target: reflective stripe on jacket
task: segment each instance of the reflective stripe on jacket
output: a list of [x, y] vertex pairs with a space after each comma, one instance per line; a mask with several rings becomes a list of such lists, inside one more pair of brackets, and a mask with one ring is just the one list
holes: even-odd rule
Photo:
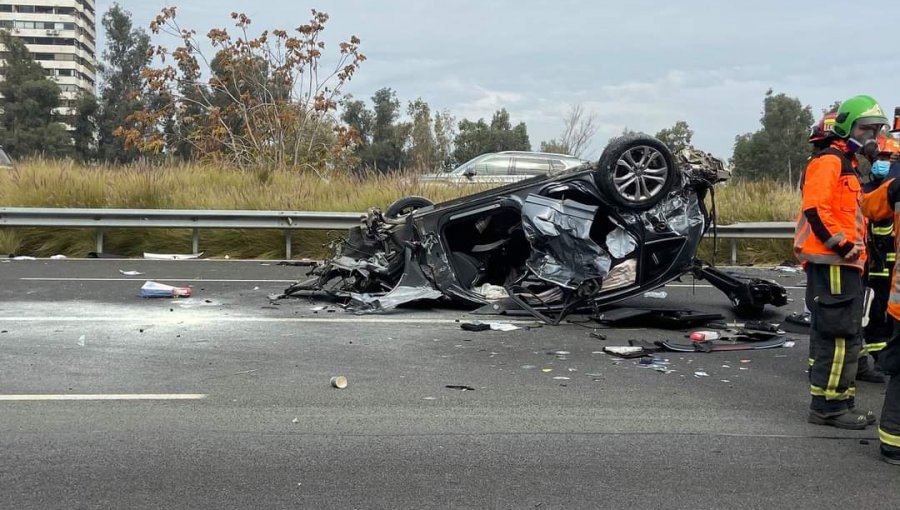
[[[823, 264], [853, 266], [862, 272], [866, 259], [865, 239], [866, 235], [866, 223], [860, 207], [861, 187], [855, 168], [855, 159], [848, 155], [842, 142], [837, 142], [831, 146], [821, 151], [811, 159], [804, 173], [802, 185], [802, 205], [795, 229], [794, 250], [796, 255], [804, 264], [810, 262]], [[855, 246], [859, 248], [860, 254], [856, 260], [845, 260], [844, 256]]]

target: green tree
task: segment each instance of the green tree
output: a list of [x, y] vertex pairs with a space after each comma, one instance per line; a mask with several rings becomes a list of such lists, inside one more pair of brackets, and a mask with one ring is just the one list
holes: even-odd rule
[[76, 101], [75, 114], [71, 119], [73, 128], [72, 135], [75, 154], [80, 161], [84, 162], [96, 159], [97, 155], [97, 148], [96, 127], [98, 120], [99, 108], [99, 104], [93, 93], [81, 91]]
[[679, 151], [690, 146], [694, 132], [690, 128], [686, 121], [678, 121], [671, 127], [665, 128], [656, 133], [655, 137], [664, 143], [674, 152]]
[[453, 140], [456, 134], [454, 128], [456, 123], [454, 118], [449, 111], [445, 111], [434, 113], [434, 128], [435, 152], [436, 170], [448, 168], [452, 166], [452, 158]]
[[[376, 91], [371, 98], [373, 109], [369, 110], [363, 101], [354, 99], [348, 95], [342, 103], [343, 109], [341, 120], [358, 136], [355, 154], [359, 162], [357, 170], [372, 169], [382, 172], [400, 169], [410, 159], [406, 150], [413, 128], [413, 124], [400, 121], [400, 102], [397, 98], [396, 92], [388, 87]], [[424, 134], [427, 120], [427, 128], [430, 132], [430, 110], [424, 100], [419, 103], [410, 103], [409, 114], [414, 117], [420, 116], [417, 136], [421, 138], [420, 142], [425, 143]]]
[[738, 135], [735, 140], [733, 160], [735, 177], [750, 180], [769, 179], [792, 183], [803, 169], [810, 153], [810, 148], [807, 141], [809, 129], [813, 122], [811, 107], [802, 105], [799, 99], [789, 97], [782, 93], [775, 95], [771, 89], [766, 93], [761, 121], [761, 129], [753, 133]]
[[148, 104], [141, 74], [141, 69], [150, 63], [150, 38], [144, 30], [133, 28], [131, 14], [116, 3], [103, 15], [102, 22], [106, 35], [107, 41], [106, 47], [102, 54], [101, 75], [100, 107], [98, 115], [98, 156], [103, 160], [113, 162], [128, 162], [134, 160], [140, 153], [134, 149], [126, 149], [124, 139], [117, 134], [132, 127], [131, 115], [135, 112], [145, 109]]
[[366, 146], [372, 142], [372, 132], [374, 121], [374, 115], [372, 111], [367, 108], [365, 102], [361, 100], [354, 99], [353, 96], [348, 94], [341, 103], [343, 110], [340, 118], [347, 126], [353, 130], [358, 140], [357, 144], [360, 147]]
[[494, 115], [489, 125], [482, 118], [475, 122], [464, 119], [459, 123], [459, 129], [454, 141], [453, 159], [457, 165], [484, 153], [513, 150], [530, 151], [531, 147], [525, 123], [521, 122], [514, 127], [511, 123], [509, 113], [504, 109], [500, 109]]
[[409, 144], [406, 155], [407, 162], [415, 168], [430, 171], [434, 171], [437, 165], [436, 142], [434, 133], [432, 116], [430, 107], [421, 97], [409, 103], [407, 112], [411, 119], [411, 124], [409, 134]]
[[64, 126], [58, 122], [58, 117], [54, 110], [60, 106], [60, 87], [46, 77], [44, 69], [35, 61], [23, 42], [12, 36], [6, 31], [0, 31], [0, 42], [5, 48], [4, 78], [0, 83], [0, 108], [3, 112], [0, 116], [0, 143], [13, 158], [20, 158], [39, 154], [50, 157], [68, 156], [72, 152], [71, 137]]

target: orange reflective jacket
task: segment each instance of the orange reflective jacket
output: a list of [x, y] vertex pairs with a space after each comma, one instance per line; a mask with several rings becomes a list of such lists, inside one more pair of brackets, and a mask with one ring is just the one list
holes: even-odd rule
[[[852, 266], [862, 271], [866, 260], [865, 243], [866, 223], [860, 207], [861, 187], [855, 167], [855, 158], [847, 155], [846, 145], [839, 141], [817, 153], [809, 162], [802, 179], [802, 207], [797, 219], [794, 240], [794, 252], [804, 265], [809, 262], [823, 264]], [[860, 256], [852, 260], [843, 259], [855, 246], [859, 248]]]
[[[900, 182], [890, 178], [875, 190], [864, 195], [862, 202], [863, 213], [869, 218], [879, 221], [893, 218], [895, 225], [900, 224], [900, 190]], [[898, 284], [897, 264], [895, 260], [888, 306], [888, 313], [895, 319], [900, 320], [900, 288]], [[900, 236], [895, 236], [895, 253], [900, 242]]]

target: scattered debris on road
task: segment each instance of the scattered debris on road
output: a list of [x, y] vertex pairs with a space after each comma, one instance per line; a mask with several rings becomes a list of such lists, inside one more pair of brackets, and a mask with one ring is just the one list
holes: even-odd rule
[[344, 376], [336, 376], [331, 378], [330, 382], [331, 386], [337, 389], [345, 389], [348, 385], [348, 379]]
[[140, 276], [144, 275], [144, 273], [137, 271], [131, 270], [125, 271], [127, 270], [121, 270], [120, 268], [119, 273], [125, 276]]
[[724, 315], [716, 313], [700, 313], [695, 311], [683, 309], [665, 309], [643, 308], [623, 307], [605, 311], [592, 318], [597, 322], [607, 326], [620, 328], [625, 327], [649, 327], [663, 329], [682, 329], [706, 325], [713, 321], [723, 321]]
[[161, 298], [184, 297], [191, 297], [192, 293], [191, 287], [178, 287], [151, 281], [146, 281], [140, 290], [140, 297], [145, 298]]
[[144, 252], [143, 255], [144, 259], [153, 260], [185, 260], [198, 259], [203, 256], [203, 252], [196, 254], [166, 254], [148, 253]]
[[445, 388], [450, 389], [464, 391], [462, 392], [469, 391], [475, 391], [475, 388], [472, 387], [467, 385], [446, 385]]
[[474, 322], [462, 323], [460, 325], [461, 329], [472, 332], [477, 332], [490, 330], [497, 331], [505, 331], [503, 332], [513, 331], [521, 329], [520, 327], [509, 323], [497, 322], [492, 322], [472, 321]]
[[665, 299], [668, 297], [668, 293], [665, 291], [651, 291], [649, 292], [645, 292], [643, 295], [644, 298], [655, 299]]

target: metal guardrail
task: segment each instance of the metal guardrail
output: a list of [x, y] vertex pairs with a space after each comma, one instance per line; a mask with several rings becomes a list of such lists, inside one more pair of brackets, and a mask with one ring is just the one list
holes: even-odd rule
[[[192, 247], [194, 255], [199, 253], [199, 229], [275, 229], [284, 231], [286, 257], [291, 258], [292, 231], [297, 230], [345, 230], [359, 224], [366, 213], [240, 210], [177, 210], [155, 209], [82, 209], [60, 208], [12, 208], [0, 208], [0, 228], [19, 227], [95, 228], [97, 253], [103, 253], [103, 229], [118, 228], [192, 228]], [[794, 226], [793, 222], [756, 222], [718, 226], [718, 238], [731, 240], [731, 260], [735, 264], [737, 253], [737, 239], [789, 239], [793, 237]]]
[[[718, 238], [729, 239], [731, 246], [731, 263], [734, 265], [737, 261], [737, 241], [741, 239], [793, 239], [795, 224], [792, 222], [748, 222], [744, 223], [737, 223], [729, 225], [721, 225], [716, 228]], [[707, 232], [707, 237], [713, 237], [713, 231]]]
[[359, 224], [366, 214], [358, 213], [243, 210], [177, 210], [155, 209], [80, 209], [58, 208], [0, 208], [0, 228], [7, 227], [95, 228], [96, 252], [103, 253], [103, 229], [118, 228], [192, 228], [192, 249], [194, 254], [199, 254], [199, 229], [275, 229], [284, 231], [286, 257], [291, 258], [292, 230], [345, 230]]

